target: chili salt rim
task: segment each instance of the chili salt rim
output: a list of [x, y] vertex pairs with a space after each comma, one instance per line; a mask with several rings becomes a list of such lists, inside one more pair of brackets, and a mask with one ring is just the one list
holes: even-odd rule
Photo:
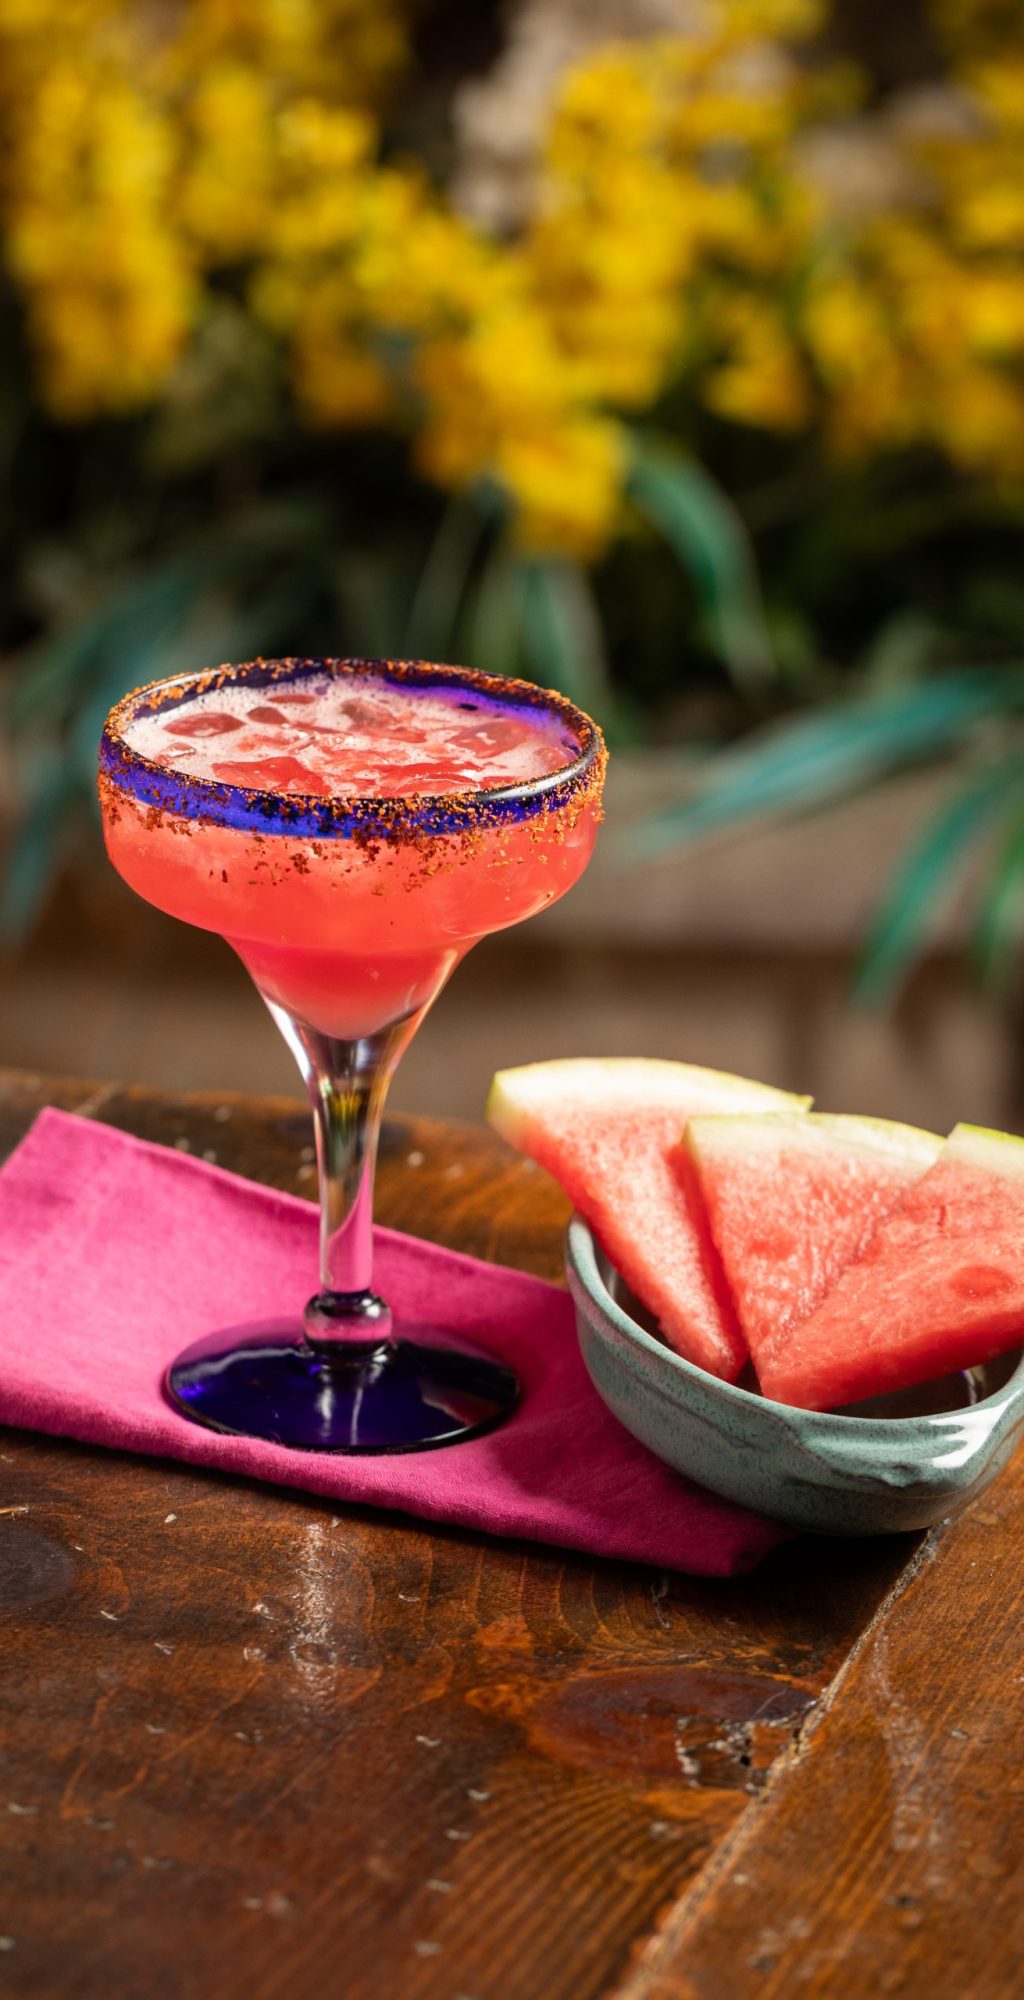
[[[593, 720], [559, 693], [519, 679], [491, 676], [470, 668], [421, 661], [297, 656], [227, 665], [152, 682], [126, 694], [109, 713], [101, 738], [99, 757], [101, 792], [109, 787], [157, 815], [218, 825], [241, 831], [314, 839], [347, 838], [362, 842], [401, 841], [467, 833], [573, 807], [579, 812], [590, 797], [599, 798], [607, 756], [602, 733]], [[521, 783], [446, 794], [412, 794], [391, 798], [287, 794], [257, 790], [174, 771], [129, 746], [124, 731], [133, 720], [230, 684], [257, 687], [324, 674], [383, 679], [412, 687], [452, 686], [501, 707], [533, 708], [561, 718], [580, 745], [576, 758], [564, 767]]]

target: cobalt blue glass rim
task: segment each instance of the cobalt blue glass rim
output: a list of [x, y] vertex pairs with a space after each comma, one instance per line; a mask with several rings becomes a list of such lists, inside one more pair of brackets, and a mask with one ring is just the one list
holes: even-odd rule
[[[182, 674], [145, 685], [124, 696], [106, 719], [99, 750], [100, 782], [143, 807], [174, 818], [205, 822], [241, 831], [312, 839], [345, 838], [376, 840], [455, 834], [525, 820], [535, 813], [557, 811], [582, 800], [601, 775], [606, 752], [600, 730], [590, 717], [560, 694], [525, 681], [486, 675], [474, 669], [412, 660], [286, 656]], [[338, 797], [256, 791], [167, 769], [130, 747], [124, 732], [132, 721], [228, 684], [258, 687], [342, 673], [358, 678], [380, 678], [413, 687], [455, 686], [485, 705], [540, 709], [563, 720], [576, 739], [579, 753], [571, 763], [545, 776], [520, 784], [445, 795], [396, 798]]]

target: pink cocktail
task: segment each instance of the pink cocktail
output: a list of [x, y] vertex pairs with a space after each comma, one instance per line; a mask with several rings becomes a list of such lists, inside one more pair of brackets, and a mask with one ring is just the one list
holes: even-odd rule
[[313, 1448], [386, 1450], [447, 1442], [499, 1420], [515, 1393], [507, 1370], [453, 1347], [434, 1329], [419, 1343], [405, 1339], [372, 1289], [372, 1171], [382, 1101], [396, 1061], [452, 969], [479, 938], [540, 911], [573, 885], [590, 858], [599, 817], [605, 758], [601, 736], [587, 717], [558, 695], [454, 668], [390, 662], [287, 660], [255, 663], [157, 683], [126, 698], [108, 718], [101, 747], [100, 792], [108, 854], [126, 881], [157, 907], [225, 937], [243, 960], [300, 1063], [314, 1110], [321, 1184], [321, 1285], [299, 1326], [234, 1329], [181, 1356], [170, 1373], [170, 1393], [192, 1417], [220, 1428]]

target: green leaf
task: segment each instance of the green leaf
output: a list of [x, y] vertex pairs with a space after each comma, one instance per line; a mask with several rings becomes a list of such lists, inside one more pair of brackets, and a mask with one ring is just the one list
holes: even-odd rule
[[0, 891], [0, 931], [14, 942], [25, 936], [47, 893], [69, 823], [82, 806], [94, 802], [97, 745], [110, 704], [131, 684], [230, 658], [248, 658], [256, 651], [272, 651], [275, 643], [300, 623], [320, 578], [316, 564], [294, 558], [274, 564], [265, 587], [254, 589], [250, 583], [233, 597], [228, 589], [211, 588], [208, 567], [202, 562], [162, 565], [158, 574], [118, 591], [85, 633], [69, 633], [53, 644], [17, 713], [20, 735], [39, 745], [29, 780], [27, 802], [18, 819]]
[[696, 460], [684, 458], [670, 450], [636, 443], [626, 490], [640, 512], [662, 533], [690, 578], [709, 643], [728, 668], [737, 684], [748, 690], [764, 686], [775, 677], [776, 669], [770, 636], [765, 619], [752, 547], [743, 521], [727, 495]]
[[917, 682], [935, 659], [940, 633], [934, 622], [918, 609], [910, 608], [897, 612], [883, 622], [857, 664], [858, 675], [868, 690], [876, 693]]
[[12, 662], [12, 683], [4, 692], [3, 721], [14, 736], [37, 723], [48, 721], [59, 715], [73, 692], [92, 672], [96, 652], [97, 622], [93, 616], [54, 633], [25, 651]]
[[874, 1006], [889, 999], [921, 949], [938, 905], [962, 859], [1009, 803], [1024, 791], [1024, 772], [1018, 753], [989, 768], [946, 802], [908, 849], [889, 882], [871, 928], [854, 985], [855, 998]]
[[[994, 984], [1004, 984], [1015, 966], [1024, 932], [1024, 811], [1013, 816], [1001, 848], [985, 886], [976, 915], [973, 942], [973, 953], [983, 978]], [[1024, 794], [1024, 772], [1021, 768], [1021, 789]]]
[[523, 625], [526, 582], [522, 565], [509, 555], [502, 543], [498, 541], [481, 574], [470, 614], [468, 635], [464, 641], [467, 661], [479, 670], [502, 676], [515, 676], [522, 671]]
[[333, 563], [332, 584], [340, 621], [350, 637], [346, 641], [346, 650], [370, 658], [400, 658], [406, 646], [406, 617], [404, 607], [409, 604], [415, 586], [400, 558], [390, 549], [342, 549]]
[[[195, 671], [224, 660], [244, 660], [259, 652], [272, 653], [279, 639], [299, 626], [312, 582], [311, 573], [304, 571], [272, 580], [270, 587], [241, 602], [217, 594], [198, 601], [186, 625], [153, 634], [150, 643], [133, 656], [133, 672], [140, 681], [163, 678], [177, 672]], [[115, 654], [79, 699], [65, 737], [68, 759], [76, 766], [86, 793], [93, 791], [99, 741], [107, 712], [125, 688], [124, 661]]]
[[209, 580], [209, 563], [193, 554], [155, 568], [110, 592], [97, 609], [69, 630], [60, 632], [22, 656], [8, 712], [9, 725], [14, 733], [49, 722], [59, 722], [98, 676], [126, 688], [145, 677], [144, 662], [151, 650], [179, 627]]
[[845, 795], [888, 773], [950, 753], [959, 746], [965, 731], [980, 720], [1024, 712], [1024, 669], [966, 668], [907, 689], [893, 690], [866, 700], [836, 702], [802, 718], [760, 731], [735, 749], [715, 756], [693, 792], [679, 803], [631, 830], [626, 849], [637, 855], [657, 853], [762, 816], [782, 816], [809, 810]]
[[0, 936], [8, 945], [19, 945], [28, 934], [54, 876], [60, 846], [70, 810], [83, 799], [80, 776], [72, 766], [52, 755], [42, 758], [30, 782], [27, 807], [21, 815], [6, 856], [3, 882], [0, 888]]
[[607, 700], [607, 677], [600, 620], [584, 571], [568, 561], [521, 559], [523, 649], [530, 676], [541, 684], [553, 687], [586, 709], [603, 706]]
[[460, 495], [452, 499], [446, 507], [415, 589], [407, 619], [404, 649], [409, 656], [444, 661], [453, 653], [453, 637], [486, 521], [485, 511], [470, 498]]
[[325, 512], [300, 499], [296, 503], [246, 514], [200, 542], [126, 577], [119, 577], [91, 611], [25, 652], [17, 663], [15, 683], [7, 704], [7, 722], [13, 733], [60, 723], [74, 710], [86, 691], [101, 684], [112, 697], [154, 674], [152, 659], [183, 630], [206, 595], [217, 590], [243, 596], [257, 583], [279, 584], [282, 574], [319, 571], [327, 522]]

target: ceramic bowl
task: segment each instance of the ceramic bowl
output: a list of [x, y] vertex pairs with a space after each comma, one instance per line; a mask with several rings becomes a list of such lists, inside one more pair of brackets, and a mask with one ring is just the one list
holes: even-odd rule
[[627, 1429], [666, 1463], [702, 1485], [734, 1501], [803, 1529], [833, 1534], [891, 1533], [924, 1527], [957, 1512], [990, 1482], [1011, 1454], [1024, 1421], [1024, 1353], [1020, 1349], [983, 1368], [831, 1414], [805, 1411], [763, 1398], [756, 1390], [724, 1383], [671, 1351], [600, 1251], [588, 1226], [575, 1216], [567, 1234], [567, 1270], [583, 1359], [602, 1400]]

